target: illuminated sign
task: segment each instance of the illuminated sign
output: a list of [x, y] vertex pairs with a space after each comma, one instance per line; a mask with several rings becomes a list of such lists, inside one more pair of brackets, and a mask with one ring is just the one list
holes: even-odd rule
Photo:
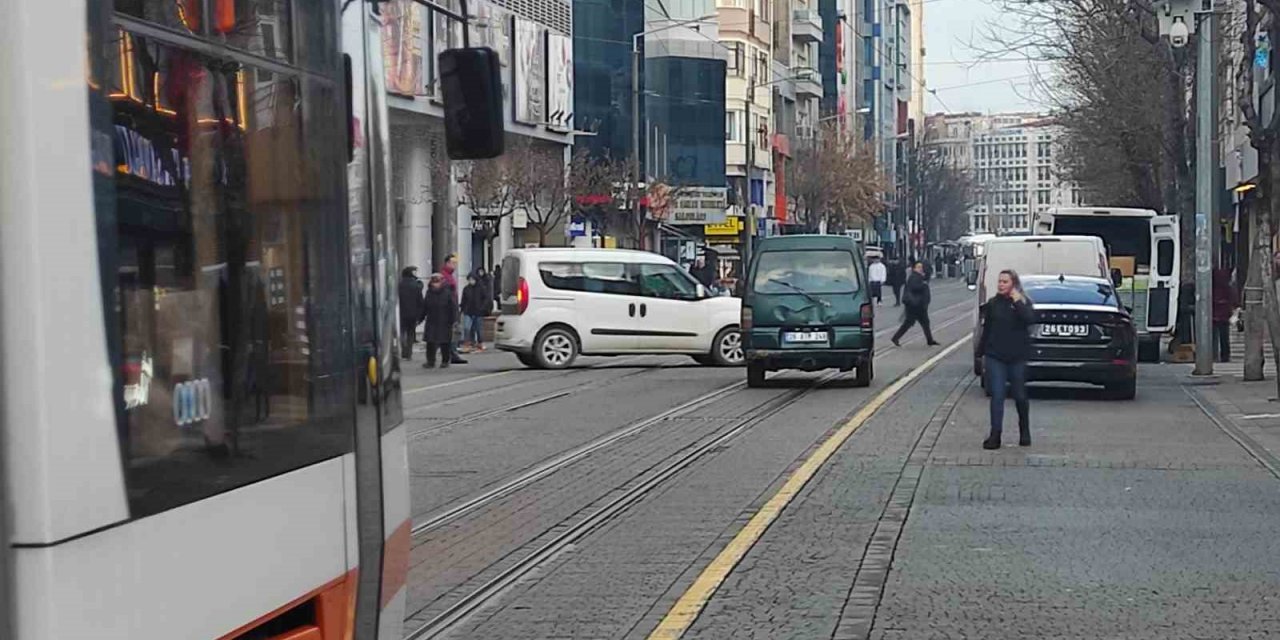
[[[149, 139], [129, 128], [122, 125], [115, 125], [117, 173], [129, 175], [161, 186], [177, 186], [179, 178], [184, 185], [190, 182], [190, 161], [182, 157], [176, 148], [160, 149]], [[174, 177], [173, 169], [179, 169], [181, 177]]]

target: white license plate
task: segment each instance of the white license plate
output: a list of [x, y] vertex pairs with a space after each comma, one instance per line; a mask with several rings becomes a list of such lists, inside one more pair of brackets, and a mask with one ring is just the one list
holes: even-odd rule
[[828, 333], [825, 331], [810, 331], [808, 332], [785, 332], [783, 338], [785, 343], [823, 343], [828, 342]]
[[1047, 337], [1083, 337], [1089, 335], [1089, 329], [1088, 325], [1071, 324], [1047, 324], [1041, 326], [1041, 335]]

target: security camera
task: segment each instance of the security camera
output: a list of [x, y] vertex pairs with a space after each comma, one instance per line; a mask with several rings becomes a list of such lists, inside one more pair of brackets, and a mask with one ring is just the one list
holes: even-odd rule
[[1168, 33], [1171, 46], [1175, 48], [1181, 48], [1186, 46], [1189, 40], [1190, 32], [1185, 22], [1182, 17], [1175, 17], [1172, 24], [1169, 29]]

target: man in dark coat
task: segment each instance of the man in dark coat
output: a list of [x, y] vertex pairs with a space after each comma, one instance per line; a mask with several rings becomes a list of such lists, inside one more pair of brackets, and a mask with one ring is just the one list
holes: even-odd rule
[[401, 357], [406, 360], [411, 360], [413, 347], [416, 336], [416, 328], [422, 317], [422, 310], [424, 285], [417, 277], [417, 267], [409, 266], [402, 269], [402, 277], [398, 287], [400, 331]]
[[897, 259], [892, 259], [887, 266], [887, 278], [886, 283], [892, 288], [895, 299], [895, 306], [901, 306], [902, 300], [901, 294], [903, 285], [905, 280], [905, 269], [901, 261]]
[[437, 352], [440, 357], [440, 368], [447, 368], [452, 364], [454, 327], [458, 316], [458, 307], [441, 274], [432, 274], [423, 301], [424, 339], [427, 344], [426, 362], [422, 368], [435, 368]]
[[690, 274], [701, 284], [709, 289], [717, 278], [716, 268], [708, 263], [705, 257], [699, 255], [690, 269]]
[[930, 321], [928, 315], [928, 308], [931, 301], [931, 294], [928, 282], [925, 276], [926, 265], [920, 261], [916, 261], [913, 266], [913, 270], [908, 276], [902, 301], [905, 307], [902, 324], [891, 340], [895, 346], [900, 346], [900, 339], [914, 324], [919, 323], [930, 346], [938, 345], [931, 333]]

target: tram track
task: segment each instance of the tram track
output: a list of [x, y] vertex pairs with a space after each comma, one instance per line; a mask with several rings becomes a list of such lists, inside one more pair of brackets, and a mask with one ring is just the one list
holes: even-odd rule
[[[720, 387], [658, 414], [635, 421], [584, 444], [557, 455], [517, 475], [499, 481], [498, 485], [437, 511], [414, 524], [412, 534], [415, 539], [526, 487], [534, 484], [550, 475], [598, 452], [660, 424], [693, 412], [745, 388], [745, 381], [738, 381]], [[572, 394], [576, 390], [563, 390], [504, 407], [487, 411], [465, 419], [469, 422], [552, 401]], [[960, 316], [936, 326], [941, 329], [951, 326], [965, 318]], [[898, 349], [891, 345], [877, 352], [877, 359]], [[894, 329], [885, 329], [877, 333], [878, 337]], [[906, 343], [914, 343], [919, 338], [914, 338]], [[443, 429], [455, 423], [439, 426]], [[619, 380], [630, 375], [612, 379]]]
[[[845, 376], [844, 372], [832, 372], [813, 380], [805, 387], [789, 389], [751, 407], [740, 416], [696, 442], [682, 448], [612, 492], [616, 494], [575, 522], [564, 526], [558, 535], [517, 561], [484, 584], [466, 594], [440, 613], [406, 635], [406, 640], [419, 640], [438, 637], [446, 633], [476, 610], [500, 596], [503, 592], [592, 531], [625, 512], [659, 487], [708, 454], [772, 416], [791, 406], [814, 391], [825, 388], [829, 383]], [[722, 388], [663, 414], [649, 419], [667, 420], [672, 412], [688, 410], [706, 403], [710, 397], [723, 397], [728, 389]], [[432, 525], [426, 532], [448, 521], [422, 523]], [[633, 431], [648, 421], [643, 421], [632, 426]], [[414, 534], [419, 534], [419, 527], [415, 527]], [[547, 469], [543, 475], [553, 472]]]
[[[433, 638], [449, 632], [479, 608], [497, 599], [509, 588], [605, 523], [626, 511], [654, 490], [709, 453], [768, 418], [793, 405], [812, 392], [826, 388], [847, 374], [832, 372], [809, 381], [804, 387], [786, 390], [748, 408], [738, 417], [659, 460], [617, 487], [600, 495], [614, 496], [596, 508], [588, 506], [546, 531], [560, 531], [555, 537], [534, 549], [477, 587], [465, 593], [438, 614], [409, 632], [408, 638]], [[596, 439], [557, 455], [476, 495], [446, 507], [415, 523], [411, 534], [415, 540], [531, 486], [563, 469], [654, 427], [708, 406], [746, 388], [745, 382], [739, 381], [713, 390], [661, 413], [636, 421]], [[965, 320], [968, 316], [960, 315], [938, 325], [940, 330]], [[899, 349], [890, 345], [877, 353], [877, 359]], [[424, 612], [424, 607], [411, 613], [407, 619]], [[906, 344], [920, 340], [915, 337]]]

